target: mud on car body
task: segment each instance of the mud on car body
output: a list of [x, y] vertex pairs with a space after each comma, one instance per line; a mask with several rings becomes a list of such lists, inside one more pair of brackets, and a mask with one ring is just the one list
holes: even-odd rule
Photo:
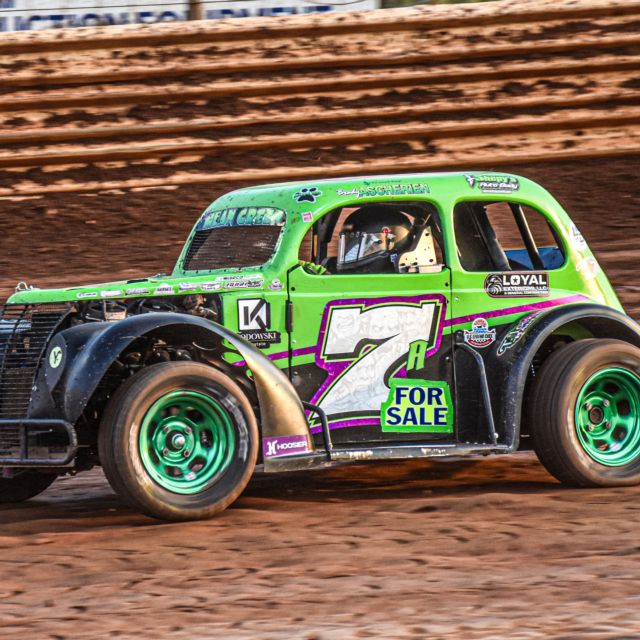
[[640, 482], [640, 329], [626, 314], [580, 232], [550, 193], [528, 179], [507, 174], [453, 173], [323, 180], [256, 187], [228, 193], [212, 203], [198, 220], [171, 274], [85, 287], [45, 290], [21, 287], [7, 301], [0, 320], [0, 502], [22, 501], [40, 493], [59, 476], [101, 465], [115, 491], [150, 516], [175, 520], [211, 517], [240, 495], [257, 466], [267, 472], [308, 469], [365, 460], [466, 456], [507, 453], [532, 447], [548, 470], [564, 483], [581, 486], [614, 486]]

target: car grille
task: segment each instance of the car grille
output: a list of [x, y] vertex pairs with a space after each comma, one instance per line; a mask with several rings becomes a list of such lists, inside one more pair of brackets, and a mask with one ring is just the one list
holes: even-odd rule
[[[0, 318], [0, 418], [26, 418], [36, 374], [41, 360], [50, 338], [70, 309], [70, 305], [52, 304], [40, 305], [5, 305]], [[13, 446], [19, 435], [19, 428], [2, 428], [0, 436], [0, 452], [7, 446]]]

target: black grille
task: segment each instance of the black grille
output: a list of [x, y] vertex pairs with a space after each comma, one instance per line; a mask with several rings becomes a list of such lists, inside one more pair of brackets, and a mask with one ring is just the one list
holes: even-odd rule
[[[8, 305], [4, 307], [0, 321], [0, 418], [23, 418], [27, 416], [33, 386], [38, 367], [51, 335], [68, 312], [70, 305], [42, 304], [44, 305]], [[12, 428], [2, 428], [0, 435], [0, 451], [11, 444], [12, 439], [18, 436], [17, 429], [15, 435]]]
[[217, 228], [195, 232], [183, 263], [183, 270], [210, 270], [228, 268], [242, 268], [262, 265], [272, 256], [278, 239], [282, 230], [281, 226], [263, 225]]

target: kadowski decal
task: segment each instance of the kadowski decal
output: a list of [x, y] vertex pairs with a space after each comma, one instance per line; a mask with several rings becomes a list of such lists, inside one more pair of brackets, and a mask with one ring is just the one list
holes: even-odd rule
[[464, 330], [463, 334], [465, 343], [477, 348], [484, 348], [494, 343], [496, 339], [496, 329], [490, 329], [487, 320], [481, 317], [473, 320], [471, 330]]
[[381, 405], [381, 424], [383, 432], [400, 433], [453, 433], [453, 407], [450, 390], [447, 383], [439, 381], [430, 381], [418, 379], [391, 379], [388, 399]]
[[125, 291], [125, 295], [144, 295], [149, 293], [149, 289], [145, 287], [135, 287], [137, 288], [126, 289]]
[[276, 344], [281, 342], [281, 333], [270, 329], [271, 321], [271, 316], [270, 303], [260, 297], [255, 299], [241, 299], [237, 301], [238, 309], [238, 322], [239, 330], [238, 334], [245, 339], [253, 343], [259, 348], [265, 348], [272, 344]]
[[516, 325], [509, 330], [500, 343], [497, 350], [497, 355], [500, 356], [515, 345], [525, 333], [527, 329], [534, 321], [541, 312], [539, 310], [520, 319]]
[[264, 458], [274, 458], [299, 454], [310, 452], [309, 442], [307, 436], [301, 435], [292, 435], [290, 436], [268, 437], [262, 439], [263, 451]]
[[446, 302], [443, 296], [428, 294], [421, 296], [394, 297], [332, 301], [326, 305], [318, 340], [320, 347], [316, 353], [316, 364], [329, 373], [328, 377], [310, 400], [326, 413], [333, 428], [348, 426], [375, 425], [380, 423], [380, 407], [388, 398], [389, 390], [385, 382], [385, 374], [391, 370], [392, 376], [406, 374], [406, 369], [421, 369], [426, 359], [438, 351], [441, 341]]
[[515, 297], [548, 297], [550, 293], [549, 284], [549, 278], [547, 272], [500, 272], [490, 274], [485, 278], [484, 285], [485, 292], [492, 298]]
[[516, 177], [507, 176], [480, 174], [482, 175], [470, 174], [466, 174], [465, 178], [471, 189], [475, 188], [483, 193], [492, 194], [498, 194], [511, 193], [519, 190], [519, 181]]
[[316, 202], [317, 198], [322, 196], [322, 192], [314, 186], [309, 188], [303, 188], [294, 194], [294, 199], [299, 203], [305, 202], [314, 203]]
[[424, 183], [402, 184], [381, 184], [368, 186], [361, 188], [354, 188], [349, 190], [337, 189], [335, 195], [342, 196], [352, 196], [358, 199], [368, 197], [402, 195], [422, 195], [430, 193], [428, 185]]

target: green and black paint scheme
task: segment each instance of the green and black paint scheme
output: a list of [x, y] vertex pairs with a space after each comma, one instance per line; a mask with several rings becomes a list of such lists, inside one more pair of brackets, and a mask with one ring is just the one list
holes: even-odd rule
[[[92, 286], [45, 290], [21, 287], [7, 300], [0, 323], [0, 485], [31, 468], [53, 476], [101, 464], [98, 442], [101, 418], [123, 384], [149, 367], [181, 362], [200, 363], [227, 376], [246, 397], [259, 429], [259, 461], [267, 473], [364, 460], [508, 453], [528, 447], [530, 428], [526, 415], [537, 373], [548, 358], [565, 345], [591, 339], [613, 339], [640, 347], [640, 328], [624, 312], [605, 274], [563, 208], [545, 189], [526, 178], [504, 174], [444, 173], [323, 180], [252, 187], [224, 195], [208, 207], [189, 237], [172, 274]], [[337, 274], [331, 267], [329, 238], [342, 211], [373, 203], [427, 207], [433, 213], [442, 255], [438, 264], [423, 272], [372, 274]], [[546, 254], [525, 232], [526, 256], [506, 253], [504, 268], [465, 269], [453, 212], [466, 203], [501, 202], [534, 208], [549, 223], [558, 247]], [[186, 494], [202, 480], [182, 463], [169, 472], [174, 449], [152, 437], [150, 447], [158, 446], [151, 465], [166, 471], [167, 486], [178, 477]], [[233, 244], [249, 233], [267, 238], [262, 262], [245, 266]], [[330, 268], [300, 262], [300, 245], [311, 239], [311, 259]], [[184, 424], [173, 439], [181, 456], [184, 438]], [[226, 470], [213, 464], [212, 481]], [[201, 441], [217, 437], [214, 428]], [[219, 407], [212, 407], [209, 419], [214, 420]]]

